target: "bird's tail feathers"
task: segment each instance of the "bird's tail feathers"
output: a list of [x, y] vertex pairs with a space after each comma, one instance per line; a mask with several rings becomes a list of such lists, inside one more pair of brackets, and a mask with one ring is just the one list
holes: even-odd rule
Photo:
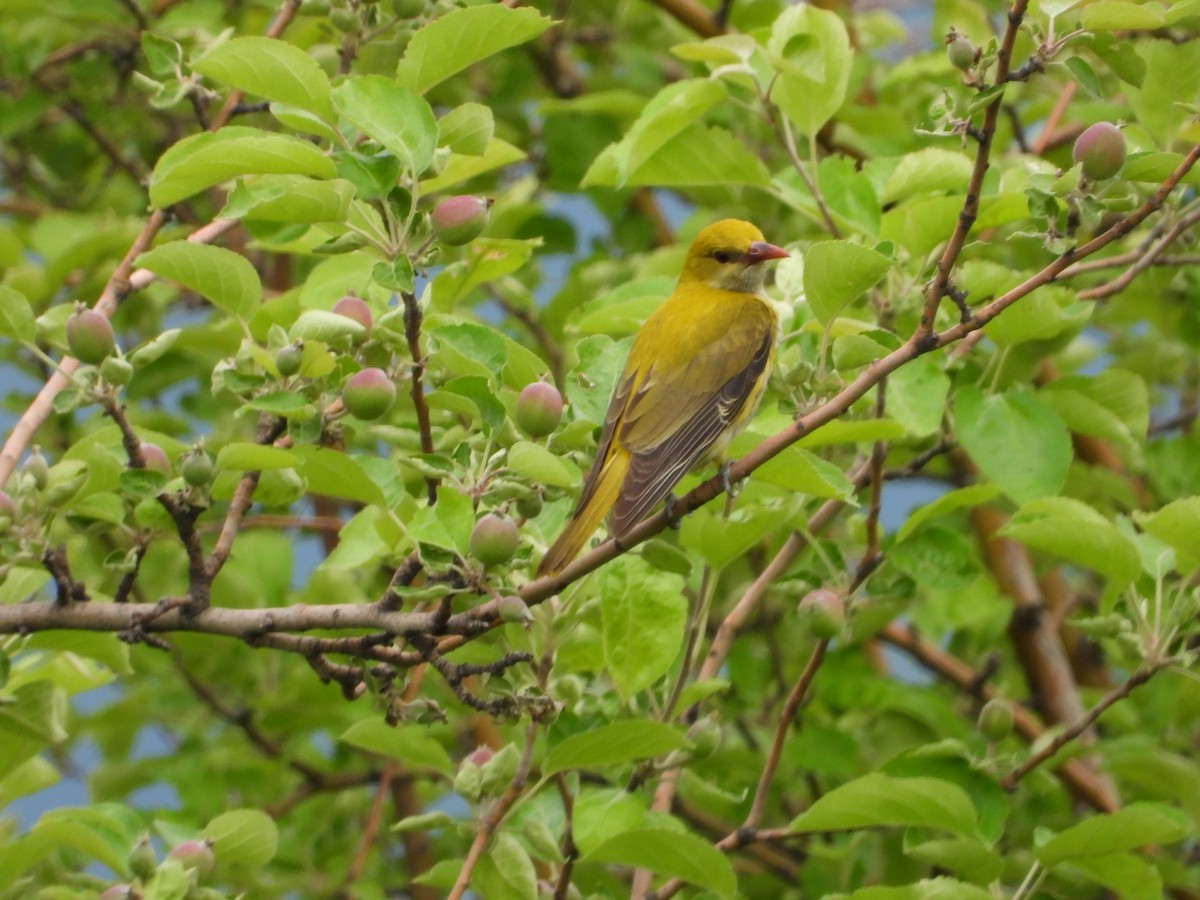
[[629, 459], [627, 455], [618, 451], [607, 462], [598, 476], [595, 486], [583, 507], [574, 513], [555, 542], [549, 549], [538, 566], [538, 577], [554, 574], [563, 568], [575, 558], [616, 502], [628, 469]]

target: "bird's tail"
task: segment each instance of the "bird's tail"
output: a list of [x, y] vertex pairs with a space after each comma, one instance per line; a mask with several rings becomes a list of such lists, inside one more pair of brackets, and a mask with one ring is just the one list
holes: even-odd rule
[[554, 543], [549, 549], [539, 565], [537, 573], [539, 577], [556, 573], [574, 559], [616, 502], [629, 465], [629, 456], [619, 451], [612, 454], [597, 477], [595, 485], [583, 506], [575, 511]]

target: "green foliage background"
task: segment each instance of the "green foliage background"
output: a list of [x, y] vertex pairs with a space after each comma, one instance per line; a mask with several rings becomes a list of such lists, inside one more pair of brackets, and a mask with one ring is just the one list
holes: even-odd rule
[[[0, 826], [0, 897], [90, 898], [118, 880], [147, 898], [456, 896], [468, 882], [478, 897], [615, 896], [646, 889], [695, 897], [1156, 897], [1200, 892], [1193, 833], [1200, 807], [1194, 655], [1200, 523], [1195, 225], [1199, 3], [940, 0], [932, 5], [931, 50], [912, 50], [903, 24], [888, 10], [733, 0], [727, 31], [703, 3], [657, 2], [113, 2], [14, 3], [0, 20], [0, 355], [7, 413], [20, 417], [67, 353], [65, 326], [76, 299], [110, 312], [133, 379], [82, 367], [33, 424], [47, 463], [0, 459], [12, 502], [0, 543], [0, 808], [35, 801], [90, 746], [87, 805]], [[791, 252], [769, 288], [785, 322], [778, 366], [761, 413], [732, 449], [756, 465], [732, 507], [713, 501], [611, 562], [581, 566], [550, 587], [533, 581], [537, 561], [570, 510], [630, 335], [670, 290], [691, 235], [724, 215], [750, 219]], [[1122, 122], [1129, 155], [1118, 177], [1090, 183], [1071, 160], [1074, 137], [1093, 121]], [[437, 242], [427, 216], [439, 199], [466, 192], [495, 199], [485, 232], [461, 248]], [[556, 381], [569, 401], [565, 421], [544, 440], [522, 434], [511, 417], [521, 388], [540, 377]], [[365, 423], [340, 410], [341, 384], [364, 366], [387, 369], [399, 393], [385, 418]], [[467, 551], [474, 522], [487, 511], [518, 519], [521, 544], [511, 564], [484, 568]], [[877, 509], [884, 478], [937, 480], [942, 494], [883, 535]], [[212, 840], [217, 869], [203, 880], [163, 853], [193, 837]], [[211, 484], [190, 488], [177, 476], [181, 455], [201, 437], [216, 466]], [[1016, 731], [981, 735], [974, 720], [988, 696], [1016, 712]], [[158, 443], [177, 467], [165, 476], [129, 465], [131, 443]], [[952, 27], [981, 49], [968, 71], [953, 69], [940, 43]], [[366, 298], [375, 318], [369, 334], [330, 309], [347, 292]], [[828, 623], [799, 601], [815, 588], [832, 590], [849, 615]], [[85, 713], [70, 698], [116, 682], [111, 702]], [[300, 374], [281, 376], [276, 353], [302, 340]], [[166, 784], [178, 806], [147, 809], [138, 792]], [[706, 473], [683, 482], [695, 505], [717, 491]], [[530, 612], [498, 617], [496, 599], [519, 594]], [[299, 536], [320, 537], [321, 561], [306, 566]], [[162, 736], [163, 754], [136, 751], [147, 730]], [[155, 857], [129, 867], [144, 833]], [[358, 609], [352, 619], [319, 618], [337, 604]], [[1098, 703], [1096, 727], [1068, 730]], [[5, 449], [28, 449], [18, 423]]]

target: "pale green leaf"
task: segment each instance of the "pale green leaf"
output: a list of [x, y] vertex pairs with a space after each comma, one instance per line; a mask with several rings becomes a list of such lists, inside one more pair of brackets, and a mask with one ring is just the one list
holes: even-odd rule
[[1140, 574], [1141, 564], [1137, 549], [1119, 528], [1092, 507], [1080, 501], [1064, 497], [1044, 497], [1026, 502], [1000, 532], [1029, 546], [1064, 558], [1099, 572], [1112, 582], [1111, 589], [1120, 590]]
[[214, 305], [239, 318], [246, 319], [253, 315], [259, 306], [262, 294], [262, 286], [258, 275], [252, 264], [243, 256], [225, 248], [183, 240], [163, 244], [139, 256], [136, 263], [164, 278], [174, 281], [210, 300]]
[[542, 768], [544, 776], [571, 769], [586, 770], [601, 769], [637, 760], [654, 758], [688, 746], [688, 742], [681, 730], [668, 724], [646, 720], [615, 722], [572, 735], [563, 740], [551, 749]]
[[204, 836], [212, 842], [214, 855], [221, 866], [232, 866], [256, 869], [265, 865], [274, 858], [278, 845], [278, 829], [273, 819], [260, 809], [240, 809], [227, 812], [211, 820], [204, 829]]
[[30, 342], [36, 339], [36, 325], [31, 306], [25, 296], [18, 291], [6, 285], [0, 285], [0, 337], [7, 338], [23, 342]]
[[396, 760], [402, 763], [407, 770], [432, 771], [448, 775], [453, 772], [453, 765], [444, 747], [428, 734], [428, 730], [418, 725], [389, 726], [380, 716], [369, 716], [354, 723], [339, 737], [340, 741], [363, 750]]
[[1194, 824], [1185, 813], [1167, 804], [1144, 802], [1135, 802], [1110, 814], [1092, 816], [1066, 829], [1035, 850], [1035, 855], [1041, 864], [1048, 867], [1067, 860], [1081, 859], [1129, 851], [1143, 846], [1174, 843], [1194, 834]]
[[329, 79], [317, 61], [300, 49], [281, 40], [258, 36], [246, 36], [234, 38], [218, 45], [191, 63], [192, 70], [247, 93], [307, 110], [328, 121], [333, 119]]
[[339, 114], [365, 134], [373, 138], [399, 158], [416, 175], [423, 173], [432, 160], [437, 141], [437, 125], [429, 104], [411, 91], [382, 76], [364, 75], [349, 77], [333, 90], [333, 102]]
[[874, 772], [842, 785], [822, 795], [804, 812], [790, 823], [788, 830], [806, 832], [837, 831], [878, 827], [920, 827], [940, 829], [966, 835], [974, 833], [976, 826], [976, 813], [969, 797], [960, 787], [948, 781], [928, 777], [896, 778]]
[[688, 603], [683, 594], [683, 579], [678, 575], [654, 569], [639, 557], [623, 556], [609, 563], [600, 573], [603, 652], [608, 673], [621, 695], [628, 698], [651, 685], [669, 669], [682, 647]]
[[892, 264], [891, 260], [874, 250], [845, 240], [817, 242], [806, 250], [804, 256], [804, 286], [806, 298], [815, 316], [824, 324], [831, 322], [843, 308], [879, 281], [886, 273]]
[[674, 878], [699, 886], [721, 898], [733, 898], [737, 891], [737, 879], [728, 857], [715, 848], [708, 840], [689, 833], [662, 829], [639, 829], [616, 835], [587, 854], [582, 861], [590, 863], [611, 863], [637, 868], [645, 868], [657, 874]]
[[767, 186], [770, 182], [769, 173], [759, 157], [745, 147], [743, 142], [723, 128], [706, 126], [697, 122], [687, 127], [665, 143], [642, 165], [622, 179], [616, 143], [611, 145], [598, 156], [583, 178], [582, 186], [661, 186], [666, 187], [740, 185]]

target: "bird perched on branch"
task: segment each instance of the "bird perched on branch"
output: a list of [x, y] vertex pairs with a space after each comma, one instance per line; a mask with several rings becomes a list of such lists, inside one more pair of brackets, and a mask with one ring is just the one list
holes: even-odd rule
[[553, 574], [571, 562], [611, 509], [611, 534], [621, 536], [665, 499], [688, 471], [723, 457], [728, 444], [757, 410], [774, 358], [779, 322], [763, 291], [766, 261], [788, 257], [787, 251], [766, 242], [760, 230], [749, 222], [727, 219], [704, 228], [691, 243], [676, 289], [638, 331], [608, 407], [596, 455], [574, 512], [539, 566], [538, 575]]

